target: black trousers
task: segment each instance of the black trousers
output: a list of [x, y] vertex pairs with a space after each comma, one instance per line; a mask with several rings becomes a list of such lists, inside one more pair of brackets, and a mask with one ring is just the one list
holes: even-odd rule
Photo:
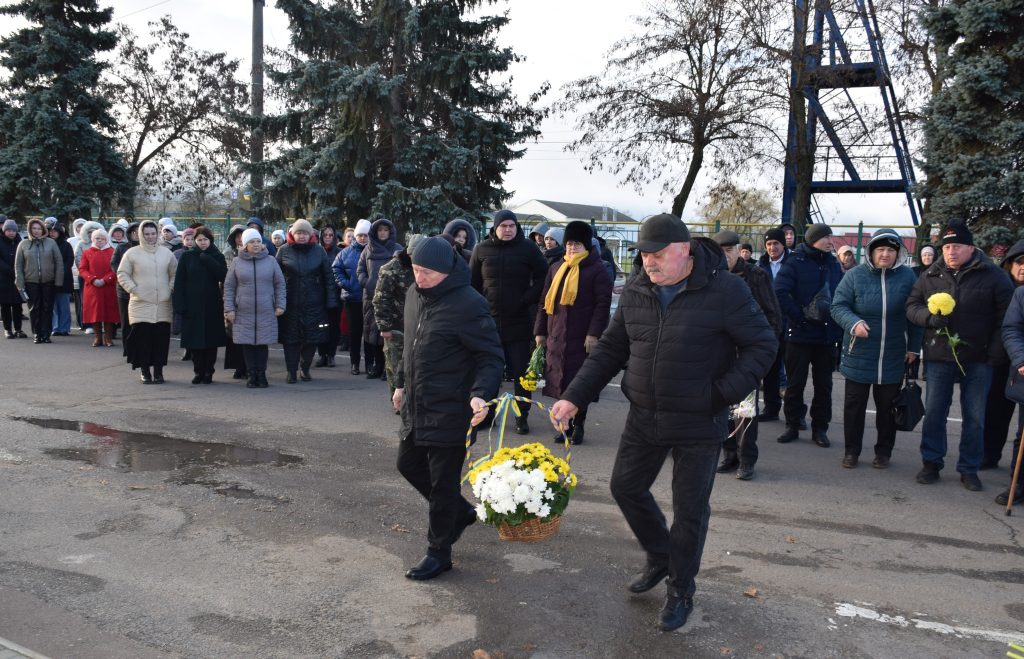
[[129, 336], [131, 328], [128, 311], [129, 297], [121, 297], [120, 294], [117, 298], [120, 316], [123, 341], [122, 340], [123, 355], [127, 357], [127, 343], [124, 339]]
[[1005, 388], [1010, 368], [1009, 364], [993, 367], [993, 378], [987, 401], [984, 428], [984, 446], [983, 463], [994, 465], [1000, 461], [1006, 442], [1016, 405], [1005, 397]]
[[412, 435], [400, 442], [397, 460], [398, 471], [429, 503], [428, 522], [428, 554], [442, 560], [450, 560], [454, 534], [460, 520], [473, 511], [473, 506], [462, 496], [460, 483], [466, 448], [460, 445], [450, 447], [416, 446]]
[[[647, 554], [647, 561], [653, 565], [669, 565], [669, 586], [680, 593], [692, 596], [695, 591], [695, 578], [699, 570], [710, 514], [709, 502], [722, 441], [692, 442], [674, 447], [653, 445], [624, 433], [619, 446], [610, 482], [611, 492], [635, 536]], [[670, 452], [673, 459], [672, 489], [673, 519], [671, 529], [667, 526], [665, 516], [649, 491]]]
[[30, 324], [33, 335], [38, 338], [48, 338], [52, 332], [52, 317], [54, 301], [55, 286], [51, 283], [26, 283], [25, 288], [28, 298]]
[[[530, 398], [532, 393], [522, 387], [519, 380], [521, 376], [525, 375], [534, 346], [533, 342], [529, 340], [503, 342], [503, 346], [507, 375], [513, 379], [515, 395], [523, 397]], [[524, 419], [528, 418], [529, 406], [521, 405], [520, 409]]]
[[246, 366], [247, 371], [249, 374], [265, 372], [267, 368], [269, 349], [267, 345], [257, 345], [239, 344], [241, 348]]
[[[363, 319], [362, 304], [361, 300], [357, 301], [346, 299], [344, 303], [348, 319], [349, 337], [349, 349], [351, 365], [358, 367], [360, 363], [362, 345], [363, 325]], [[366, 353], [366, 370], [369, 370], [370, 360], [370, 355]]]
[[326, 356], [335, 357], [341, 336], [340, 328], [341, 306], [330, 308], [326, 310], [328, 326], [328, 341], [324, 343], [319, 344], [318, 351], [321, 356]]
[[215, 371], [215, 366], [217, 359], [218, 348], [203, 349], [191, 348], [190, 353], [193, 364], [194, 373], [198, 375], [212, 375]]
[[757, 445], [759, 426], [757, 415], [760, 411], [758, 402], [759, 396], [755, 400], [755, 415], [749, 421], [744, 431], [737, 435], [733, 435], [738, 425], [738, 421], [730, 420], [729, 429], [730, 435], [723, 443], [724, 450], [737, 452], [742, 465], [751, 467], [755, 465], [759, 454]]
[[308, 369], [312, 363], [316, 350], [316, 344], [290, 344], [283, 344], [286, 367], [286, 370], [290, 373], [297, 371], [300, 365], [300, 357], [301, 359], [301, 365], [304, 369]]
[[[1011, 481], [1013, 476], [1013, 471], [1015, 467], [1017, 458], [1022, 449], [1021, 436], [1024, 431], [1024, 405], [1020, 405], [1018, 411], [1018, 422], [1016, 434], [1013, 444], [1013, 451], [1011, 455], [1010, 470]], [[1017, 488], [1024, 487], [1024, 464], [1022, 464], [1022, 470], [1018, 473], [1017, 484]]]
[[22, 331], [22, 305], [20, 304], [6, 304], [0, 305], [0, 315], [2, 319], [3, 326], [6, 331], [11, 331], [18, 332]]
[[782, 398], [780, 394], [780, 373], [782, 369], [786, 348], [786, 344], [780, 341], [777, 355], [770, 369], [762, 382], [762, 389], [764, 401], [764, 407], [765, 413], [772, 414], [778, 414], [782, 407]]
[[787, 428], [798, 428], [800, 420], [805, 412], [804, 401], [804, 391], [810, 370], [813, 384], [813, 394], [810, 411], [812, 429], [826, 431], [831, 420], [832, 374], [835, 356], [835, 346], [831, 344], [814, 344], [786, 343], [785, 366], [788, 379], [784, 400], [784, 411]]
[[861, 455], [868, 398], [872, 391], [875, 405], [877, 437], [874, 452], [876, 456], [891, 457], [896, 437], [896, 426], [892, 411], [893, 402], [902, 387], [900, 383], [882, 385], [861, 383], [847, 379], [845, 383], [844, 420], [845, 454], [857, 456]]
[[[78, 329], [83, 329], [82, 320], [82, 291], [77, 287], [73, 292], [73, 297], [75, 308], [75, 317]], [[79, 286], [81, 287], [83, 283], [81, 277], [79, 277]]]

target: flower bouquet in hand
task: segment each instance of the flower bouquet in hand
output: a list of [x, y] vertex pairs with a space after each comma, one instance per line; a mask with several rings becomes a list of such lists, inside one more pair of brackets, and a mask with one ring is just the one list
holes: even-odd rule
[[950, 294], [943, 292], [932, 294], [927, 300], [927, 305], [930, 313], [938, 319], [938, 322], [929, 320], [929, 326], [936, 330], [940, 334], [946, 337], [955, 361], [962, 374], [966, 375], [965, 370], [959, 360], [957, 352], [958, 345], [967, 343], [956, 334], [951, 334], [948, 329], [948, 318], [953, 312], [956, 306], [956, 301]]
[[543, 377], [545, 368], [546, 352], [545, 344], [543, 342], [534, 349], [529, 362], [527, 372], [519, 380], [521, 387], [527, 391], [535, 391]]
[[476, 509], [479, 520], [498, 527], [500, 538], [504, 540], [532, 542], [546, 539], [558, 531], [561, 517], [578, 482], [576, 475], [571, 472], [568, 462], [555, 456], [541, 443], [524, 444], [514, 449], [501, 448], [492, 457], [471, 470], [468, 476], [474, 495], [479, 502]]

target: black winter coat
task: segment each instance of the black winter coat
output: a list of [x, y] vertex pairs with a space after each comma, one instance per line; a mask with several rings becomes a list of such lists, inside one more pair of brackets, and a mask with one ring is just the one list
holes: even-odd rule
[[951, 362], [955, 360], [945, 335], [934, 329], [928, 327], [929, 312], [927, 301], [930, 296], [939, 292], [950, 293], [956, 302], [948, 328], [949, 334], [958, 334], [963, 341], [956, 350], [960, 363], [973, 362], [995, 365], [1006, 360], [1001, 343], [1001, 328], [1014, 288], [1006, 272], [991, 263], [981, 251], [976, 249], [973, 259], [958, 271], [949, 270], [941, 256], [920, 275], [906, 302], [907, 316], [912, 323], [926, 328], [923, 348], [924, 360]]
[[[138, 246], [138, 241], [130, 241], [117, 245], [111, 259], [111, 269], [116, 273], [121, 262], [126, 252], [133, 247]], [[116, 288], [118, 298], [127, 300], [131, 297], [121, 286], [119, 282]]]
[[61, 227], [59, 236], [55, 241], [62, 257], [64, 268], [63, 284], [60, 290], [55, 291], [56, 293], [73, 294], [74, 290], [75, 279], [72, 274], [72, 268], [75, 264], [75, 259], [74, 250], [69, 243], [66, 235], [66, 231], [61, 225], [57, 225]]
[[[370, 233], [370, 241], [360, 254], [356, 272], [359, 283], [362, 288], [363, 312], [363, 341], [368, 344], [383, 345], [383, 339], [377, 326], [373, 305], [373, 299], [378, 279], [380, 268], [387, 264], [402, 247], [396, 240], [396, 230], [394, 224], [383, 218], [372, 222]], [[377, 229], [383, 225], [390, 229], [388, 240], [382, 241], [377, 238]]]
[[693, 267], [685, 288], [662, 310], [657, 293], [646, 271], [626, 284], [611, 323], [562, 397], [579, 407], [586, 406], [629, 361], [621, 382], [622, 392], [631, 403], [623, 436], [654, 445], [671, 446], [697, 442], [722, 442], [727, 433], [729, 405], [739, 403], [758, 386], [775, 359], [778, 342], [770, 325], [741, 279], [727, 272], [721, 251], [696, 240], [690, 243]]
[[755, 300], [765, 315], [777, 337], [781, 337], [784, 330], [781, 311], [777, 298], [773, 289], [770, 275], [761, 268], [742, 259], [738, 259], [731, 272], [743, 279], [750, 289]]
[[278, 340], [283, 344], [314, 344], [325, 343], [328, 339], [328, 322], [327, 309], [337, 307], [339, 303], [336, 284], [326, 252], [316, 243], [299, 244], [291, 242], [292, 238], [289, 232], [288, 237], [289, 242], [278, 250], [276, 258], [285, 277], [287, 306], [284, 314], [279, 317], [279, 329]]
[[547, 262], [550, 268], [554, 263], [562, 263], [565, 252], [564, 247], [556, 244], [554, 248], [542, 250], [543, 255]]
[[536, 245], [525, 237], [517, 222], [517, 234], [511, 241], [498, 240], [492, 228], [488, 238], [475, 247], [470, 259], [471, 285], [486, 298], [503, 343], [531, 340], [536, 308], [543, 288], [548, 268], [548, 263]]
[[472, 396], [491, 401], [497, 394], [504, 370], [503, 349], [486, 301], [469, 284], [469, 271], [464, 261], [453, 252], [454, 271], [437, 286], [429, 289], [410, 286], [405, 300], [404, 323], [406, 332], [405, 347], [396, 388], [404, 388], [405, 394], [401, 410], [402, 418], [401, 439], [413, 436], [416, 445], [455, 447], [463, 445], [472, 414], [469, 403]]
[[225, 328], [222, 287], [227, 271], [227, 266], [223, 253], [211, 245], [205, 251], [195, 247], [182, 252], [176, 269], [172, 301], [174, 312], [182, 317], [180, 329], [180, 343], [183, 348], [210, 349], [227, 345], [227, 336]]
[[556, 292], [556, 303], [553, 315], [548, 315], [544, 307], [544, 299], [562, 263], [555, 263], [550, 267], [538, 306], [534, 335], [546, 337], [546, 359], [544, 395], [558, 399], [576, 375], [587, 356], [584, 343], [587, 336], [601, 336], [608, 324], [613, 284], [597, 249], [592, 247], [587, 257], [579, 264], [579, 281], [576, 300], [573, 305], [567, 306], [557, 302], [561, 295], [561, 290]]
[[837, 344], [842, 339], [843, 328], [831, 318], [827, 311], [824, 325], [812, 323], [805, 318], [804, 309], [827, 282], [829, 289], [829, 305], [844, 274], [838, 261], [832, 254], [821, 251], [801, 243], [783, 264], [773, 283], [774, 290], [781, 310], [787, 321], [784, 340], [791, 343], [820, 345]]
[[20, 235], [15, 235], [14, 239], [9, 239], [0, 232], [0, 304], [22, 304], [23, 302], [15, 283], [15, 256], [18, 244], [21, 240]]
[[[1005, 349], [1008, 354], [1010, 368], [1015, 371], [1024, 365], [1024, 286], [1019, 286], [1015, 291], [1002, 323], [1001, 336]], [[1001, 384], [993, 383], [993, 386], [1002, 386]]]

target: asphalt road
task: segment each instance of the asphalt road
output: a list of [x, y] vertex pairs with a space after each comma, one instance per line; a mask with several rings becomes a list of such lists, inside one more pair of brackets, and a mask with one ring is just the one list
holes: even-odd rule
[[[1024, 520], [1005, 516], [992, 499], [1009, 480], [1007, 465], [982, 474], [985, 492], [966, 492], [949, 466], [936, 486], [914, 483], [919, 464], [916, 433], [900, 433], [891, 469], [841, 469], [842, 409], [837, 404], [830, 449], [817, 448], [806, 436], [789, 446], [775, 443], [781, 424], [762, 424], [757, 478], [749, 483], [720, 475], [712, 497], [713, 512], [693, 617], [681, 631], [664, 635], [653, 627], [664, 591], [631, 597], [623, 588], [644, 559], [608, 492], [608, 478], [627, 403], [612, 386], [591, 411], [586, 444], [575, 449], [573, 465], [583, 481], [555, 539], [529, 545], [500, 542], [494, 529], [473, 525], [455, 549], [455, 570], [430, 583], [412, 583], [402, 576], [425, 549], [426, 505], [394, 470], [397, 418], [389, 410], [385, 383], [349, 375], [347, 357], [337, 369], [316, 369], [314, 382], [284, 385], [281, 352], [271, 352], [270, 389], [254, 391], [218, 372], [214, 386], [190, 386], [190, 364], [172, 362], [164, 386], [142, 386], [121, 360], [120, 350], [90, 349], [90, 338], [75, 335], [40, 347], [23, 340], [0, 342], [0, 636], [50, 657], [472, 657], [604, 657], [999, 657], [1010, 639], [1024, 640]], [[552, 432], [535, 415], [531, 438], [548, 442]], [[657, 499], [668, 506], [667, 468], [656, 485]]]

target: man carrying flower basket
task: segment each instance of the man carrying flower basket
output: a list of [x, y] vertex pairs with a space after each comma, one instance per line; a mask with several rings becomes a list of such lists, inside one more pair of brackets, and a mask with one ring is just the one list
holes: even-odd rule
[[396, 389], [392, 400], [402, 419], [397, 469], [429, 503], [428, 549], [425, 557], [405, 574], [412, 580], [429, 580], [452, 568], [451, 549], [464, 530], [476, 520], [475, 508], [462, 497], [460, 483], [465, 454], [465, 432], [470, 423], [477, 426], [487, 415], [486, 402], [496, 395], [502, 379], [504, 363], [501, 343], [486, 300], [471, 287], [468, 266], [447, 241], [437, 236], [421, 240], [410, 254], [415, 284], [408, 289], [404, 311], [405, 347], [396, 376]]
[[[728, 431], [729, 406], [745, 399], [757, 386], [773, 362], [778, 344], [775, 334], [744, 281], [729, 272], [721, 250], [708, 239], [691, 239], [685, 223], [670, 213], [648, 218], [641, 227], [637, 247], [642, 256], [643, 270], [626, 285], [610, 324], [552, 410], [555, 423], [564, 424], [587, 405], [629, 361], [620, 386], [630, 405], [611, 478], [611, 492], [647, 556], [647, 565], [628, 589], [634, 593], [648, 592], [668, 576], [668, 593], [658, 622], [664, 632], [683, 627], [692, 609], [695, 585], [710, 515], [709, 503], [720, 449]], [[669, 453], [673, 459], [673, 521], [670, 529], [650, 490]]]
[[1003, 272], [975, 247], [971, 232], [962, 220], [953, 220], [943, 232], [941, 240], [942, 258], [938, 259], [921, 274], [906, 302], [907, 316], [912, 323], [926, 328], [923, 351], [928, 378], [921, 443], [923, 467], [916, 477], [917, 483], [930, 484], [938, 482], [947, 448], [946, 423], [955, 383], [960, 382], [963, 419], [957, 467], [963, 486], [969, 491], [981, 491], [982, 485], [977, 473], [983, 459], [983, 432], [987, 399], [992, 377], [992, 365], [1001, 358], [1001, 324], [1013, 293], [1013, 285]]

